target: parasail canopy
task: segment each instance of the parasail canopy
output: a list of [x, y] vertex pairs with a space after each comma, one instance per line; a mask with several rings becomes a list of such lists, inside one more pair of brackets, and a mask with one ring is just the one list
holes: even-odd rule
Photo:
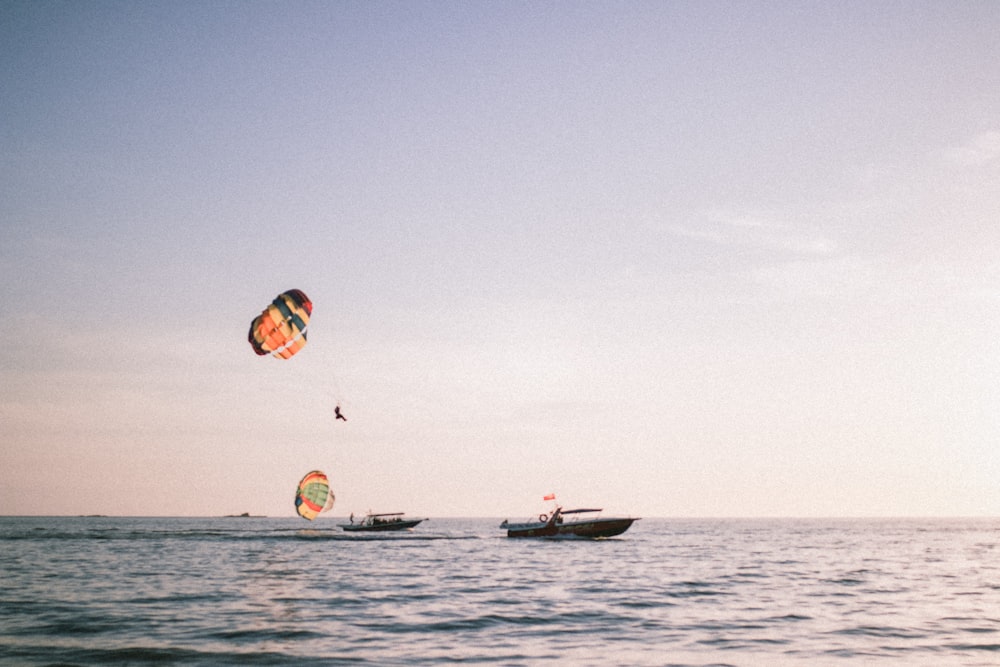
[[262, 356], [268, 354], [284, 359], [288, 359], [304, 347], [307, 341], [306, 330], [312, 310], [312, 303], [302, 290], [292, 289], [280, 294], [251, 323], [248, 339], [256, 354]]
[[297, 514], [310, 521], [314, 519], [322, 512], [332, 509], [335, 499], [334, 494], [330, 488], [327, 476], [322, 471], [314, 470], [305, 475], [299, 483], [296, 493], [295, 502]]

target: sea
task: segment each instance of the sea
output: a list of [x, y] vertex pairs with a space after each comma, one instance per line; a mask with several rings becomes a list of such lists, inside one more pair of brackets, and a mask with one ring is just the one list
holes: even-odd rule
[[0, 665], [554, 665], [761, 666], [1000, 665], [1000, 519], [641, 519], [620, 537], [601, 540], [508, 539], [496, 519], [432, 518], [408, 533], [359, 535], [342, 532], [336, 519], [242, 518], [0, 517]]

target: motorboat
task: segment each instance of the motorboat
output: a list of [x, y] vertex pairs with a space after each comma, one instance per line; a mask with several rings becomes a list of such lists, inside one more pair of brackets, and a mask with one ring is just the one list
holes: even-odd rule
[[520, 523], [511, 523], [504, 519], [499, 528], [507, 529], [507, 537], [555, 537], [600, 538], [613, 537], [624, 533], [639, 517], [600, 517], [601, 509], [588, 508], [564, 510], [558, 505], [551, 514], [540, 514], [536, 520]]
[[425, 520], [421, 518], [417, 519], [410, 519], [404, 518], [404, 513], [369, 513], [359, 521], [355, 522], [353, 513], [350, 518], [350, 523], [339, 525], [343, 530], [352, 532], [373, 531], [394, 531], [410, 529], [416, 526]]

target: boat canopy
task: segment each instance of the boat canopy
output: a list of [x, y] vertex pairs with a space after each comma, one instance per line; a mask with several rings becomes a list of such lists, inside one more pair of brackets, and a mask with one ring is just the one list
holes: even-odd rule
[[597, 509], [578, 509], [562, 510], [561, 514], [590, 513], [591, 512], [599, 512], [604, 511], [599, 508]]

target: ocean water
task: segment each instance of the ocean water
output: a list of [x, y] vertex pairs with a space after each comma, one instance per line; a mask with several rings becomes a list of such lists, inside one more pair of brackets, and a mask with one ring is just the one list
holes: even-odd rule
[[330, 518], [310, 524], [296, 518], [0, 518], [0, 665], [394, 665], [491, 664], [502, 665], [1000, 665], [1000, 520], [641, 520], [619, 538], [598, 541], [512, 540], [497, 527], [501, 519], [432, 519], [408, 534], [355, 536], [341, 532]]

